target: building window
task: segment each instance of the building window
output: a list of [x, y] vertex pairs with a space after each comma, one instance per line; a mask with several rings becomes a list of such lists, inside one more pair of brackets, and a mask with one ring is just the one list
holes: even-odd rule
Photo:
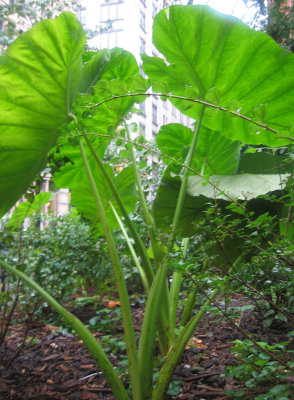
[[155, 139], [157, 135], [157, 132], [156, 131], [152, 131], [152, 138]]
[[180, 113], [180, 117], [179, 120], [180, 118], [180, 123], [183, 123], [183, 115], [184, 114]]
[[174, 106], [172, 106], [172, 113], [175, 117], [176, 115], [176, 107]]
[[165, 115], [163, 115], [163, 125], [166, 125], [167, 123], [167, 116]]
[[140, 111], [144, 114], [145, 114], [145, 101], [139, 104]]
[[83, 26], [86, 25], [86, 8], [84, 7], [80, 7], [77, 13], [77, 17], [80, 22]]
[[140, 54], [146, 53], [145, 52], [145, 40], [142, 38], [140, 38]]
[[146, 8], [146, 0], [141, 0], [141, 2]]
[[101, 22], [104, 22], [109, 20], [112, 21], [116, 20], [123, 19], [123, 3], [119, 2], [116, 3], [104, 4], [101, 5]]
[[153, 3], [152, 18], [154, 19], [157, 13], [157, 8], [156, 4]]
[[84, 27], [86, 24], [86, 18], [85, 14], [82, 14], [80, 20], [81, 23]]
[[152, 104], [152, 120], [153, 124], [157, 125], [157, 106], [154, 104]]
[[141, 123], [139, 123], [139, 135], [141, 136], [145, 136], [145, 125]]
[[105, 48], [111, 49], [111, 48], [120, 46], [119, 45], [119, 37], [122, 31], [123, 30], [118, 30], [116, 31], [101, 33], [100, 38], [100, 46], [102, 49]]
[[168, 110], [168, 102], [165, 100], [163, 103], [163, 107], [167, 110]]
[[141, 9], [140, 14], [140, 26], [145, 33], [145, 29], [146, 21], [145, 14]]

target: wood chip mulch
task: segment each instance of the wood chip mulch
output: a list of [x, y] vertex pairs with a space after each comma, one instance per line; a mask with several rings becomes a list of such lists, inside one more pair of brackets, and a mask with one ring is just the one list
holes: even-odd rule
[[[79, 338], [75, 336], [57, 331], [58, 327], [35, 322], [30, 325], [23, 348], [19, 351], [23, 339], [25, 328], [24, 324], [11, 325], [5, 344], [0, 347], [0, 399], [7, 400], [24, 400], [28, 399], [49, 400], [83, 400], [102, 399], [109, 400], [113, 399], [111, 391], [101, 372]], [[238, 390], [238, 382], [227, 380], [223, 375], [226, 366], [235, 364], [235, 359], [231, 352], [232, 342], [236, 339], [242, 339], [242, 334], [227, 321], [223, 318], [216, 318], [208, 314], [195, 332], [176, 369], [173, 380], [180, 382], [180, 393], [169, 398], [172, 399], [193, 399], [197, 400], [214, 399], [222, 400], [230, 398], [223, 392], [227, 389]], [[282, 342], [286, 340], [285, 331], [272, 330], [263, 328], [261, 322], [252, 312], [241, 316], [237, 322], [244, 329], [258, 340], [262, 339], [272, 343]], [[143, 314], [142, 309], [133, 310], [138, 321]], [[109, 354], [114, 366], [118, 362], [119, 356]], [[94, 334], [98, 338], [103, 334], [98, 332]]]

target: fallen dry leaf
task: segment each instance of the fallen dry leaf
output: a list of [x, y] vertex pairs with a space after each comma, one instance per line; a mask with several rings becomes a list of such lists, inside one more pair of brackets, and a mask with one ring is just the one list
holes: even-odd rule
[[206, 347], [206, 345], [202, 344], [202, 340], [195, 337], [192, 337], [189, 341], [186, 346], [186, 349], [193, 348], [198, 348], [205, 349]]
[[120, 301], [110, 301], [104, 305], [108, 308], [112, 308], [110, 309], [117, 307], [115, 306], [120, 306]]
[[86, 365], [82, 365], [81, 364], [80, 369], [89, 369], [94, 367], [94, 364], [88, 364]]

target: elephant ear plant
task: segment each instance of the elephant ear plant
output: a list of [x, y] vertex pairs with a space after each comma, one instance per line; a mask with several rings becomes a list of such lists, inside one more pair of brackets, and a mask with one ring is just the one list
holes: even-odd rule
[[[170, 285], [170, 253], [178, 236], [184, 237], [183, 257], [185, 253], [186, 236], [193, 234], [187, 218], [187, 210], [193, 210], [193, 219], [212, 193], [203, 189], [203, 181], [231, 202], [251, 180], [259, 178], [253, 175], [246, 179], [238, 177], [240, 143], [273, 146], [287, 145], [293, 140], [294, 104], [294, 55], [278, 47], [267, 35], [252, 30], [236, 19], [219, 14], [207, 7], [197, 6], [174, 6], [161, 12], [155, 17], [153, 39], [163, 58], [143, 56], [143, 69], [149, 77], [147, 81], [141, 77], [137, 63], [131, 54], [119, 48], [84, 54], [85, 35], [74, 14], [65, 13], [54, 20], [43, 21], [19, 37], [1, 57], [0, 66], [0, 216], [6, 213], [16, 202], [46, 165], [49, 156], [62, 164], [53, 175], [56, 186], [70, 188], [72, 203], [106, 239], [119, 293], [127, 352], [131, 394], [124, 386], [99, 343], [82, 323], [53, 299], [47, 291], [15, 267], [0, 259], [0, 266], [24, 281], [46, 299], [64, 318], [82, 339], [106, 377], [116, 399], [163, 399], [176, 366], [184, 349], [196, 326], [219, 291], [215, 289], [197, 313], [193, 315], [194, 293], [188, 298], [179, 330], [177, 323], [178, 299], [182, 277], [180, 272], [174, 271]], [[127, 147], [130, 164], [119, 173], [106, 156], [112, 141], [119, 139], [132, 142], [127, 128], [118, 133], [133, 105], [154, 94], [146, 91], [150, 84], [182, 112], [195, 120], [194, 131], [180, 125], [169, 125], [162, 127], [157, 140], [161, 152], [172, 162], [167, 165], [151, 213], [148, 207], [140, 180], [134, 146]], [[114, 226], [122, 230], [146, 292], [147, 298], [140, 338], [136, 341], [128, 296], [119, 256], [112, 233]], [[137, 200], [141, 203], [153, 254], [151, 258], [129, 215]], [[253, 191], [252, 197], [281, 187], [284, 183], [270, 176], [270, 185]], [[155, 387], [153, 376], [156, 343], [163, 359]], [[226, 190], [233, 180], [238, 189], [233, 192]], [[168, 232], [167, 242], [161, 243], [161, 231]], [[200, 185], [194, 182], [201, 177]]]

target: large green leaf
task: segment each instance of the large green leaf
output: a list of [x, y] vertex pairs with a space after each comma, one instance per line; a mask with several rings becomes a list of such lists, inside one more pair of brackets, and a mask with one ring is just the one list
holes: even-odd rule
[[85, 41], [85, 35], [81, 26], [74, 15], [70, 13], [65, 13], [54, 20], [43, 21], [19, 37], [0, 58], [0, 166], [0, 217], [18, 200], [32, 182], [38, 172], [44, 168], [48, 151], [55, 143], [60, 125], [69, 119], [72, 104], [77, 93], [80, 77], [81, 59]]
[[293, 172], [294, 168], [294, 160], [287, 156], [283, 155], [275, 155], [264, 152], [256, 152], [254, 153], [246, 153], [241, 156], [239, 166], [239, 171], [255, 174], [272, 174], [289, 173]]
[[[74, 106], [75, 113], [80, 117], [80, 124], [84, 133], [89, 135], [88, 138], [98, 157], [102, 160], [107, 146], [111, 139], [94, 135], [99, 134], [118, 137], [116, 131], [137, 99], [136, 97], [124, 97], [110, 101], [105, 101], [115, 96], [133, 91], [134, 81], [138, 90], [142, 92], [146, 90], [148, 82], [140, 76], [138, 64], [132, 54], [122, 49], [116, 48], [108, 51], [108, 62], [103, 64], [103, 69], [99, 68], [99, 77], [95, 76], [96, 67], [90, 75], [95, 79], [88, 78], [85, 72], [85, 82], [93, 82], [95, 83], [91, 91], [86, 90], [78, 97]], [[70, 188], [71, 194], [71, 202], [99, 231], [98, 216], [96, 206], [81, 157], [77, 141], [72, 140], [67, 143], [68, 131], [60, 140], [61, 145], [55, 158], [68, 161], [53, 177], [55, 184], [60, 188]], [[137, 200], [135, 192], [135, 178], [130, 168], [126, 168], [115, 177], [112, 169], [108, 166], [107, 171], [118, 191], [127, 210], [132, 212]], [[105, 207], [111, 228], [118, 226], [108, 202], [112, 201], [120, 216], [121, 214], [103, 175], [97, 166], [90, 151], [86, 150], [88, 160]], [[67, 128], [75, 132], [75, 124]], [[92, 70], [90, 59], [88, 71]], [[111, 155], [116, 149], [110, 149]], [[94, 56], [94, 65], [96, 62], [96, 56]], [[86, 83], [85, 87], [90, 86]]]
[[79, 91], [82, 93], [86, 93], [91, 91], [93, 87], [98, 82], [101, 77], [110, 58], [110, 54], [109, 50], [105, 49], [101, 51], [93, 54], [89, 53], [87, 54], [90, 58], [84, 64], [81, 74], [79, 86]]
[[[226, 176], [209, 176], [209, 183], [204, 179], [198, 176], [189, 176], [187, 189], [179, 226], [179, 233], [185, 237], [195, 234], [195, 228], [193, 223], [198, 220], [208, 203], [217, 201], [220, 206], [224, 206], [236, 199], [243, 201], [251, 201], [253, 205], [252, 209], [256, 208], [260, 209], [266, 207], [270, 207], [270, 205], [263, 202], [262, 206], [255, 200], [258, 196], [273, 192], [279, 191], [285, 187], [285, 180], [290, 175], [286, 174], [279, 175], [277, 174], [267, 175], [242, 174], [238, 175]], [[163, 231], [168, 231], [169, 227], [172, 222], [181, 183], [181, 176], [174, 175], [168, 167], [164, 174], [153, 205], [153, 214], [157, 224]], [[261, 212], [267, 212], [264, 208]]]
[[[148, 81], [142, 78], [139, 72], [139, 68], [135, 58], [131, 53], [119, 48], [115, 48], [107, 51], [104, 50], [93, 57], [84, 68], [81, 81], [82, 93], [77, 99], [74, 109], [75, 113], [79, 118], [86, 133], [95, 134], [112, 134], [118, 126], [124, 119], [135, 102], [139, 102], [143, 100], [143, 96], [133, 97], [125, 97], [127, 93], [144, 93], [147, 89], [149, 85]], [[91, 91], [88, 90], [89, 82], [95, 83]], [[123, 97], [111, 99], [116, 96], [124, 95]], [[97, 147], [100, 147], [98, 139]]]
[[228, 201], [232, 201], [233, 199], [244, 200], [250, 200], [264, 194], [278, 190], [280, 190], [285, 187], [285, 181], [289, 175], [285, 174], [278, 175], [278, 174], [257, 175], [251, 174], [239, 174], [241, 175], [225, 176], [210, 176], [208, 184], [203, 178], [196, 176], [190, 176], [188, 179], [187, 194], [193, 197], [201, 195], [211, 199], [222, 199]]
[[[196, 151], [193, 157], [192, 166], [196, 171], [205, 175], [211, 175], [215, 174], [224, 175], [228, 175], [236, 173], [238, 168], [240, 149], [240, 142], [232, 141], [224, 137], [217, 132], [201, 127], [198, 138]], [[161, 127], [156, 137], [156, 142], [162, 154], [175, 158], [181, 163], [185, 162], [188, 151], [192, 142], [193, 134], [192, 130], [180, 124], [169, 124]]]
[[[179, 176], [172, 177], [170, 174], [171, 170], [169, 166], [163, 176], [154, 201], [152, 213], [158, 228], [165, 232], [169, 232], [171, 223], [172, 223], [181, 184], [181, 180]], [[178, 230], [178, 233], [184, 237], [189, 237], [195, 233], [195, 229], [193, 223], [198, 219], [200, 211], [208, 203], [209, 199], [203, 196], [200, 196], [195, 198], [186, 195], [185, 197]]]
[[[143, 56], [143, 69], [151, 79], [155, 91], [166, 92], [195, 99], [200, 99], [242, 114], [279, 132], [273, 133], [243, 119], [211, 107], [206, 107], [202, 124], [210, 129], [215, 130], [232, 140], [238, 140], [244, 143], [277, 146], [289, 143], [284, 137], [293, 136], [294, 118], [294, 55], [280, 47], [267, 35], [253, 30], [236, 18], [223, 15], [206, 6], [174, 6], [161, 12], [155, 17], [152, 40], [165, 59]], [[181, 111], [194, 119], [198, 118], [202, 105], [174, 99], [172, 101]]]
[[[70, 158], [71, 162], [62, 168], [59, 172], [55, 174], [54, 181], [57, 186], [61, 188], [70, 188], [71, 194], [71, 204], [76, 207], [79, 212], [90, 221], [91, 225], [100, 233], [103, 234], [100, 224], [95, 201], [86, 174], [78, 149], [73, 149], [72, 152], [68, 151], [67, 153]], [[133, 211], [137, 200], [135, 186], [135, 179], [132, 167], [124, 168], [116, 177], [111, 168], [105, 164], [105, 168], [109, 176], [117, 190], [127, 211]], [[118, 227], [116, 219], [110, 207], [109, 202], [111, 201], [119, 214], [121, 213], [110, 189], [103, 175], [97, 166], [88, 149], [87, 156], [93, 175], [95, 181], [105, 208], [109, 224], [112, 229]]]

